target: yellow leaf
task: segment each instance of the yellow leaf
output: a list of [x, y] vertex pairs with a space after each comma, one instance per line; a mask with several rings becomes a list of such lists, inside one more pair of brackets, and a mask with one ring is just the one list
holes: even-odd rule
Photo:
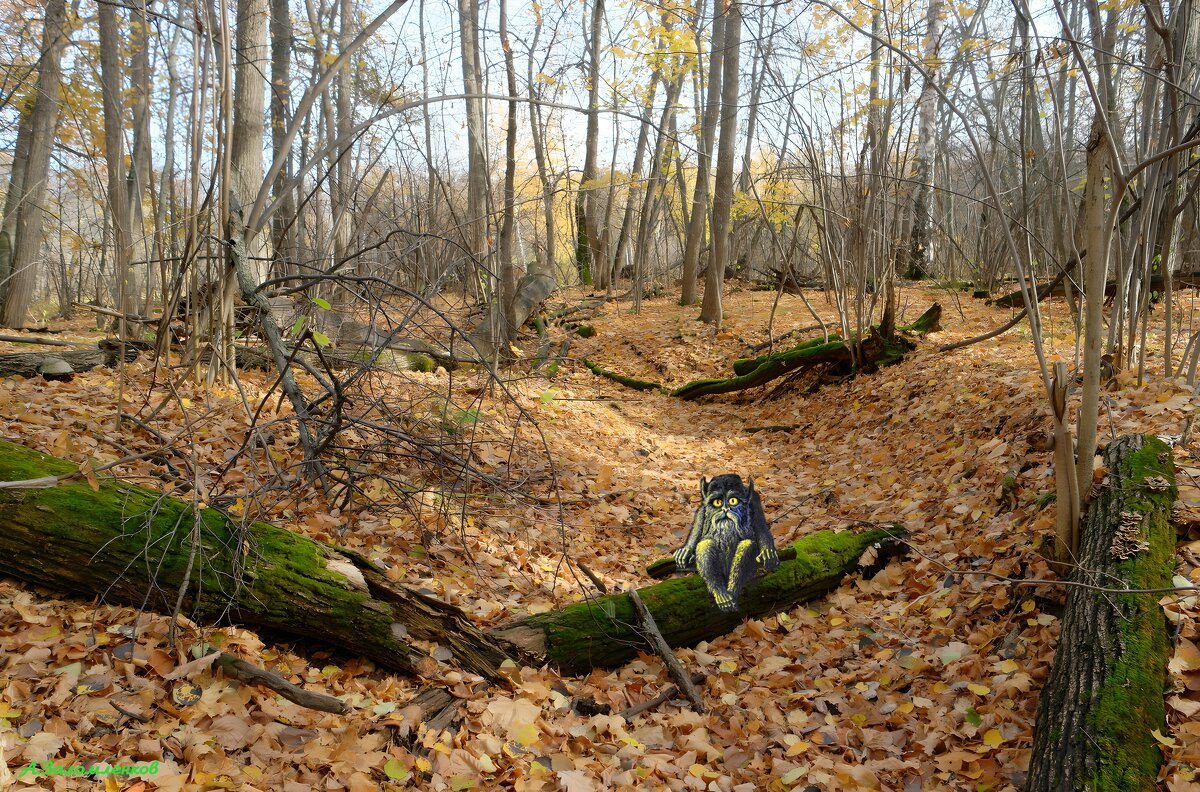
[[983, 740], [985, 744], [993, 748], [1000, 746], [1004, 742], [1004, 738], [997, 729], [993, 728], [988, 730], [984, 735]]
[[798, 755], [805, 752], [811, 747], [811, 743], [806, 741], [798, 741], [789, 747], [786, 753], [786, 755], [790, 757]]
[[973, 683], [968, 684], [968, 689], [972, 692], [978, 695], [986, 695], [990, 692], [990, 688], [984, 685]]
[[539, 732], [536, 726], [531, 723], [514, 723], [511, 729], [511, 734], [524, 746], [528, 747], [538, 742], [539, 736]]
[[431, 771], [432, 765], [430, 761], [424, 757], [417, 757], [415, 761], [415, 765], [418, 770], [424, 773]]
[[1003, 673], [1011, 674], [1019, 670], [1019, 665], [1014, 661], [1010, 659], [1002, 661], [999, 665], [999, 670]]
[[1158, 729], [1154, 729], [1151, 733], [1155, 740], [1161, 744], [1170, 747], [1174, 746], [1176, 742], [1175, 738], [1163, 736]]

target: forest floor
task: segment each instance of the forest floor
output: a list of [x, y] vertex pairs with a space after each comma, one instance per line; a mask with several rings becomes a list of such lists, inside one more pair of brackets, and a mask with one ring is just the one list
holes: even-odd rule
[[[630, 390], [568, 362], [553, 380], [533, 374], [508, 383], [510, 399], [481, 392], [478, 374], [410, 373], [389, 388], [448, 387], [475, 406], [464, 412], [478, 438], [472, 457], [482, 470], [523, 482], [533, 499], [473, 498], [465, 516], [441, 507], [436, 494], [422, 493], [412, 515], [375, 510], [341, 512], [310, 491], [262, 504], [263, 516], [308, 535], [340, 542], [390, 564], [399, 580], [431, 590], [489, 625], [584, 597], [593, 585], [574, 566], [582, 562], [610, 588], [646, 585], [645, 567], [681, 543], [698, 500], [698, 478], [728, 472], [754, 477], [779, 546], [809, 532], [866, 523], [901, 523], [912, 535], [913, 553], [868, 581], [853, 576], [829, 596], [775, 617], [748, 621], [721, 639], [677, 652], [685, 666], [708, 675], [700, 687], [709, 715], [670, 702], [634, 718], [574, 715], [568, 699], [584, 695], [619, 710], [652, 697], [671, 682], [658, 658], [647, 654], [621, 668], [567, 679], [546, 668], [523, 668], [512, 689], [485, 688], [451, 666], [431, 659], [422, 680], [387, 674], [365, 661], [237, 628], [181, 630], [171, 646], [166, 616], [56, 597], [55, 593], [0, 579], [0, 755], [0, 788], [91, 789], [84, 780], [18, 774], [29, 762], [158, 764], [156, 773], [110, 783], [109, 789], [376, 790], [385, 788], [567, 790], [645, 789], [782, 790], [1018, 790], [1024, 782], [1037, 699], [1056, 647], [1058, 587], [1018, 587], [982, 574], [1055, 580], [1042, 552], [1053, 543], [1052, 454], [1029, 443], [1050, 430], [1049, 409], [1025, 324], [995, 339], [943, 354], [936, 347], [994, 328], [1011, 315], [959, 292], [910, 287], [901, 294], [902, 324], [940, 301], [943, 327], [895, 366], [805, 395], [793, 386], [690, 401]], [[574, 338], [571, 353], [623, 374], [671, 385], [724, 374], [762, 340], [775, 294], [734, 290], [726, 300], [727, 321], [719, 334], [669, 298], [650, 299], [636, 316], [625, 302], [608, 302], [590, 339]], [[168, 378], [143, 359], [123, 375], [101, 368], [63, 384], [11, 378], [0, 383], [0, 436], [76, 460], [111, 461], [158, 442], [144, 431], [114, 427], [115, 408], [145, 415], [153, 378]], [[1193, 600], [1163, 599], [1180, 629], [1163, 743], [1165, 790], [1200, 791], [1200, 656]], [[162, 435], [185, 437], [200, 464], [216, 466], [245, 438], [245, 411], [238, 391], [183, 383], [152, 419]], [[1129, 371], [1104, 395], [1103, 438], [1130, 432], [1177, 434], [1199, 402], [1187, 387], [1161, 377], [1162, 360], [1151, 357], [1143, 384]], [[166, 681], [185, 659], [177, 653], [205, 641], [315, 690], [341, 696], [355, 708], [346, 716], [317, 713], [205, 669]], [[401, 742], [415, 726], [406, 703], [425, 684], [443, 684], [470, 698], [457, 733], [418, 731], [414, 745]], [[1199, 462], [1179, 447], [1182, 525], [1200, 521]], [[1064, 305], [1046, 304], [1047, 354], [1071, 362], [1075, 353]], [[815, 324], [798, 297], [784, 296], [774, 324], [777, 333]], [[1181, 541], [1179, 575], [1200, 582], [1200, 542]], [[242, 389], [253, 406], [270, 383], [263, 372], [247, 372]], [[123, 475], [161, 487], [151, 461], [122, 467]], [[233, 469], [219, 483], [232, 494], [248, 486], [256, 472]], [[1184, 337], [1196, 329], [1190, 297], [1182, 299]], [[809, 297], [826, 322], [836, 315], [821, 293]], [[79, 338], [95, 338], [80, 321], [70, 325]], [[144, 723], [121, 714], [113, 704], [146, 717]], [[273, 399], [263, 415], [286, 415]]]

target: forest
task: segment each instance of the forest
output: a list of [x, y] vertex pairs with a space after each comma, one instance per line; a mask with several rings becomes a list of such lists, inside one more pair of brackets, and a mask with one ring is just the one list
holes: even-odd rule
[[924, 0], [71, 0], [4, 0], [0, 13], [0, 789], [29, 790], [556, 790], [1200, 792], [1200, 443], [1192, 436], [1200, 391], [1200, 18], [1192, 0]]

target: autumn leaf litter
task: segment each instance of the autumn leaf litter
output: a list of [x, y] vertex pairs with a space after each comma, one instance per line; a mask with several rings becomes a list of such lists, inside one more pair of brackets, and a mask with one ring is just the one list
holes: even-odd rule
[[[770, 618], [751, 620], [719, 640], [677, 652], [688, 669], [702, 672], [706, 716], [673, 701], [633, 718], [573, 713], [572, 698], [589, 698], [617, 712], [656, 695], [671, 682], [659, 659], [647, 654], [621, 668], [564, 679], [549, 669], [519, 668], [506, 692], [456, 670], [432, 645], [423, 680], [399, 677], [318, 646], [278, 644], [238, 627], [202, 630], [185, 621], [172, 646], [164, 616], [58, 598], [51, 592], [0, 580], [0, 741], [15, 788], [73, 789], [66, 777], [15, 778], [30, 761], [72, 765], [158, 763], [158, 773], [120, 781], [124, 789], [375, 790], [387, 788], [569, 790], [634, 789], [1019, 790], [1028, 762], [1037, 693], [1047, 674], [1058, 630], [1055, 588], [1015, 588], [986, 577], [948, 575], [952, 569], [1054, 579], [1040, 551], [1053, 532], [1051, 453], [1031, 449], [1029, 439], [1049, 430], [1048, 412], [1026, 330], [942, 355], [936, 346], [993, 328], [1009, 315], [953, 292], [907, 289], [902, 320], [911, 321], [935, 299], [943, 302], [943, 326], [900, 365], [807, 395], [788, 388], [690, 402], [629, 390], [568, 363], [554, 380], [530, 376], [509, 384], [521, 407], [538, 422], [518, 428], [516, 446], [484, 442], [473, 459], [483, 468], [528, 481], [533, 501], [477, 500], [464, 519], [450, 522], [431, 502], [428, 521], [339, 512], [313, 494], [266, 504], [262, 516], [317, 538], [341, 542], [388, 564], [390, 576], [454, 602], [487, 626], [579, 599], [595, 589], [576, 565], [582, 562], [610, 589], [648, 584], [643, 568], [678, 545], [690, 520], [700, 476], [731, 472], [754, 476], [779, 545], [813, 531], [865, 523], [903, 524], [917, 552], [866, 581], [854, 576], [827, 597]], [[612, 301], [594, 321], [597, 337], [573, 340], [572, 354], [627, 375], [675, 386], [697, 377], [722, 376], [764, 336], [774, 294], [742, 290], [727, 297], [725, 326], [718, 334], [668, 298], [648, 300], [640, 317]], [[142, 359], [124, 377], [102, 368], [60, 384], [11, 379], [0, 382], [0, 423], [5, 437], [76, 461], [106, 462], [158, 445], [149, 434], [113, 424], [119, 389], [124, 412], [144, 411], [154, 369]], [[1164, 783], [1173, 792], [1197, 790], [1192, 768], [1200, 762], [1200, 672], [1195, 597], [1170, 596], [1163, 603], [1181, 636], [1172, 663]], [[246, 435], [239, 394], [185, 383], [154, 417], [158, 432], [191, 440], [201, 468], [218, 467]], [[1175, 382], [1123, 373], [1105, 398], [1102, 431], [1177, 434], [1196, 401]], [[167, 681], [188, 648], [211, 644], [355, 707], [348, 717], [316, 713], [209, 669]], [[1200, 510], [1191, 452], [1179, 448], [1182, 541], [1177, 584], [1200, 583]], [[430, 731], [416, 722], [409, 700], [426, 684], [442, 684], [467, 700], [459, 730]], [[258, 507], [237, 499], [254, 477], [235, 468], [211, 484], [214, 498], [234, 509]], [[1062, 305], [1048, 305], [1048, 353], [1072, 360]], [[776, 333], [815, 324], [798, 298], [783, 296]], [[161, 487], [161, 466], [145, 460], [123, 466], [120, 475]], [[512, 408], [484, 398], [479, 423], [506, 421]], [[269, 382], [261, 372], [248, 372], [245, 394], [255, 404]], [[285, 467], [299, 453], [279, 427], [278, 463]], [[263, 417], [283, 421], [289, 412], [273, 398]], [[833, 309], [816, 293], [813, 304], [828, 322]], [[195, 685], [194, 703], [175, 692], [181, 685]]]

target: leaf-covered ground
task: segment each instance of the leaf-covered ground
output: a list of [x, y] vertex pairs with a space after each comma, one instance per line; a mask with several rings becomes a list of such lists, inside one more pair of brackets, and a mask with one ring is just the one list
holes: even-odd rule
[[[465, 515], [438, 509], [434, 493], [418, 493], [429, 510], [341, 512], [311, 491], [263, 502], [264, 515], [295, 530], [357, 548], [390, 565], [396, 578], [433, 591], [488, 625], [578, 599], [595, 589], [576, 565], [583, 564], [610, 588], [646, 584], [645, 566], [679, 545], [694, 509], [700, 476], [731, 472], [755, 476], [779, 544], [811, 531], [866, 522], [904, 524], [915, 551], [868, 582], [855, 578], [824, 599], [768, 619], [749, 621], [720, 640], [677, 652], [687, 667], [704, 673], [705, 716], [672, 702], [634, 718], [574, 715], [570, 698], [588, 697], [619, 710], [653, 697], [671, 682], [658, 658], [646, 655], [620, 669], [566, 679], [545, 668], [522, 668], [509, 691], [487, 687], [431, 656], [423, 680], [398, 677], [319, 647], [281, 644], [236, 627], [202, 630], [185, 622], [171, 645], [166, 616], [56, 598], [55, 593], [0, 580], [0, 753], [0, 788], [90, 789], [91, 781], [19, 773], [33, 761], [63, 765], [158, 763], [156, 773], [108, 777], [112, 789], [375, 790], [388, 788], [566, 790], [636, 789], [1011, 790], [1022, 786], [1038, 696], [1056, 646], [1058, 589], [1015, 587], [993, 576], [947, 574], [954, 570], [1054, 580], [1040, 548], [1049, 547], [1054, 518], [1051, 454], [1030, 444], [1049, 430], [1048, 410], [1026, 329], [946, 354], [936, 347], [992, 328], [1010, 315], [959, 293], [919, 289], [903, 293], [904, 322], [940, 300], [944, 326], [899, 365], [807, 395], [789, 386], [691, 402], [630, 390], [569, 363], [552, 380], [535, 374], [509, 383], [517, 405], [530, 417], [505, 439], [515, 408], [494, 394], [456, 418], [480, 438], [472, 458], [483, 470], [524, 482], [531, 499], [475, 498]], [[63, 384], [11, 379], [0, 382], [0, 435], [74, 460], [106, 462], [158, 446], [150, 433], [115, 422], [116, 408], [142, 417], [206, 468], [217, 468], [246, 437], [242, 393], [183, 384], [169, 400], [150, 385], [181, 377], [140, 360], [123, 377], [102, 368]], [[774, 294], [741, 290], [728, 296], [726, 327], [718, 334], [666, 297], [649, 301], [637, 317], [626, 302], [609, 302], [593, 323], [597, 336], [574, 340], [571, 353], [623, 374], [670, 385], [729, 372], [732, 361], [763, 340]], [[1164, 789], [1200, 790], [1192, 778], [1200, 756], [1200, 653], [1191, 600], [1163, 599], [1181, 633], [1172, 668]], [[1152, 357], [1144, 385], [1128, 371], [1105, 397], [1104, 436], [1132, 431], [1177, 434], [1197, 402], [1187, 387], [1160, 378], [1161, 360]], [[187, 650], [206, 641], [310, 688], [342, 697], [355, 708], [348, 717], [316, 713], [205, 668], [185, 667]], [[461, 729], [434, 733], [416, 725], [407, 704], [426, 684], [442, 684], [469, 699]], [[238, 513], [257, 472], [236, 468], [199, 485], [205, 497]], [[1184, 532], [1200, 506], [1190, 451], [1178, 448]], [[1074, 359], [1061, 304], [1048, 305], [1050, 356]], [[774, 325], [776, 334], [815, 323], [798, 297], [783, 297]], [[1200, 582], [1200, 547], [1183, 540], [1179, 575]], [[123, 465], [121, 474], [161, 487], [154, 460]], [[244, 397], [254, 406], [270, 382], [258, 371], [244, 376]], [[381, 385], [397, 389], [446, 384], [441, 371]], [[281, 428], [273, 459], [283, 466], [299, 453]], [[478, 375], [456, 374], [453, 388], [478, 393]], [[262, 415], [268, 421], [288, 414], [273, 398]], [[835, 313], [818, 292], [813, 305], [828, 322]]]

